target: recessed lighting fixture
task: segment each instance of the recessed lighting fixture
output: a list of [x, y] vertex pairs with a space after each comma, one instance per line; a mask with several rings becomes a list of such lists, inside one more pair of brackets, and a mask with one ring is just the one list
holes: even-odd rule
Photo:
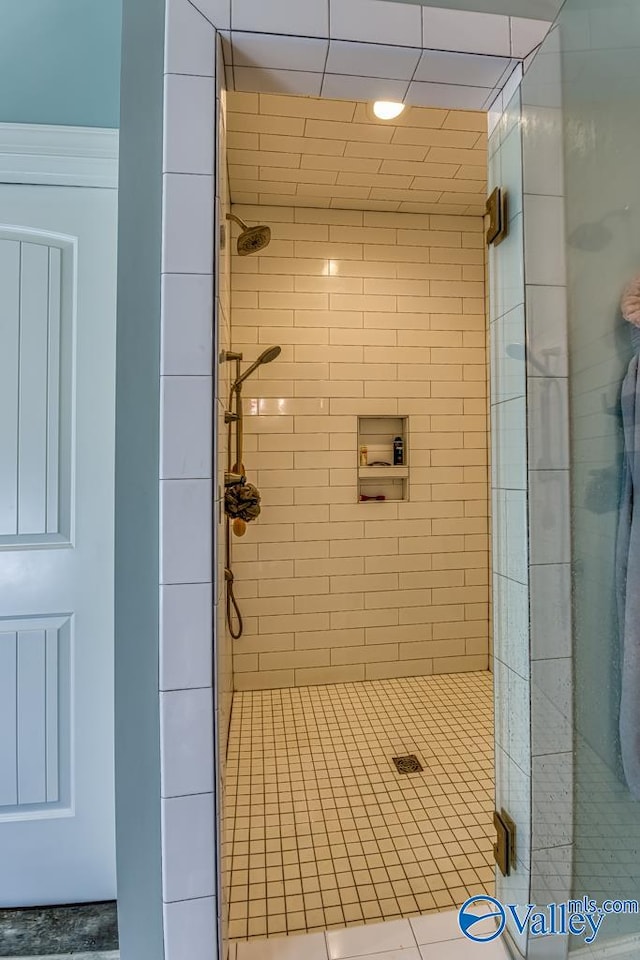
[[400, 102], [388, 101], [376, 101], [373, 105], [373, 111], [376, 117], [382, 120], [393, 120], [401, 114], [405, 108], [405, 104]]

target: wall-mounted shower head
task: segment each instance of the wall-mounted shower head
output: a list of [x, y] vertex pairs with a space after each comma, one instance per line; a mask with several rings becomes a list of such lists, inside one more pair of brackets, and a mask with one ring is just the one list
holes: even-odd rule
[[240, 226], [242, 231], [237, 240], [237, 251], [240, 256], [246, 256], [260, 251], [267, 247], [271, 240], [271, 230], [269, 226], [261, 225], [250, 227], [239, 218], [233, 214], [227, 213], [227, 220], [231, 220], [235, 222]]
[[232, 391], [237, 390], [245, 380], [253, 374], [261, 365], [269, 363], [276, 359], [281, 354], [281, 346], [275, 345], [266, 349], [250, 366], [243, 374], [236, 379], [232, 386]]

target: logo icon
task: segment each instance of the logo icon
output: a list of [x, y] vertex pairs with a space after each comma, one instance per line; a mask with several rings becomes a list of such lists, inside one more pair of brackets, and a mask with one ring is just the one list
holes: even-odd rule
[[[458, 921], [461, 932], [469, 939], [478, 943], [488, 943], [498, 938], [503, 932], [506, 922], [506, 916], [504, 908], [501, 903], [492, 897], [484, 895], [478, 895], [467, 900], [459, 910]], [[497, 922], [497, 926], [487, 922], [493, 919]]]

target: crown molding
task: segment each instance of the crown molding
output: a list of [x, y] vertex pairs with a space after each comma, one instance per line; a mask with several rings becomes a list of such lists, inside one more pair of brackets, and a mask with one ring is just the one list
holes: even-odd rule
[[42, 184], [110, 188], [118, 188], [118, 154], [119, 132], [115, 129], [6, 123], [0, 123], [0, 183]]

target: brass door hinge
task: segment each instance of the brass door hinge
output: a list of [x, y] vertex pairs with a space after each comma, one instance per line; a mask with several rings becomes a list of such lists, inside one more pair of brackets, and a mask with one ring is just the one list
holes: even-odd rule
[[508, 233], [508, 203], [506, 191], [496, 187], [487, 200], [486, 205], [486, 213], [488, 217], [488, 223], [486, 237], [486, 241], [487, 245], [497, 245], [503, 241]]
[[516, 859], [516, 827], [514, 822], [504, 809], [494, 812], [493, 819], [497, 835], [497, 842], [493, 845], [494, 857], [503, 876], [509, 876]]

